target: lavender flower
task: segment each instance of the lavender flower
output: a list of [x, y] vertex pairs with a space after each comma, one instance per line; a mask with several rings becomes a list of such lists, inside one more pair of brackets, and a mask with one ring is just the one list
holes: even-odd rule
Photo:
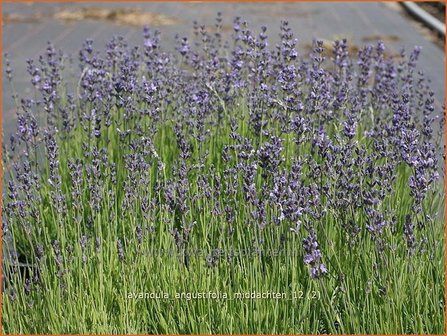
[[310, 228], [308, 237], [303, 240], [303, 246], [305, 254], [304, 257], [304, 263], [310, 266], [310, 273], [311, 277], [315, 279], [323, 276], [327, 273], [327, 269], [325, 265], [321, 260], [321, 254], [314, 229]]

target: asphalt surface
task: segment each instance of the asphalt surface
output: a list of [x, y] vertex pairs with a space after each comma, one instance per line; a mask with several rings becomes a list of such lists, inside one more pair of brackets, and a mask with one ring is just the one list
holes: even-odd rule
[[[106, 42], [115, 34], [124, 35], [131, 44], [142, 44], [142, 27], [120, 24], [107, 20], [62, 21], [53, 17], [55, 12], [64, 11], [69, 12], [81, 8], [134, 8], [162, 15], [174, 19], [177, 23], [156, 27], [162, 31], [163, 46], [167, 49], [172, 48], [176, 32], [186, 37], [192, 35], [192, 22], [195, 20], [206, 25], [213, 25], [217, 11], [223, 12], [224, 22], [224, 31], [231, 32], [233, 17], [239, 16], [248, 21], [251, 27], [258, 30], [263, 25], [268, 27], [268, 33], [274, 45], [278, 41], [279, 25], [281, 20], [288, 20], [290, 25], [299, 41], [302, 54], [306, 53], [314, 37], [330, 40], [346, 37], [355, 49], [369, 43], [374, 43], [379, 37], [385, 41], [388, 54], [397, 55], [402, 47], [409, 51], [417, 44], [423, 49], [418, 66], [432, 82], [432, 87], [435, 92], [436, 104], [439, 110], [445, 99], [445, 53], [417, 28], [411, 20], [397, 10], [398, 4], [380, 3], [317, 3], [313, 2], [301, 3], [167, 3], [137, 3], [133, 2], [119, 3], [33, 3], [3, 3], [3, 52], [9, 53], [15, 74], [14, 83], [16, 91], [21, 95], [31, 95], [29, 80], [26, 70], [26, 59], [31, 58], [37, 59], [39, 54], [44, 52], [47, 41], [52, 41], [57, 48], [76, 56], [79, 49], [86, 38], [94, 38], [96, 48], [103, 48]], [[3, 101], [2, 112], [4, 136], [7, 139], [15, 127], [15, 106], [11, 96], [11, 90], [3, 75]]]

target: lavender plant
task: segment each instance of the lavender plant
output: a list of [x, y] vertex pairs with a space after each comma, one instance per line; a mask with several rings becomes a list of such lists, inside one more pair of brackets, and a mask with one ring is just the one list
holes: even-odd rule
[[[363, 47], [356, 55], [350, 55], [347, 40], [335, 41], [331, 51], [324, 50], [323, 41], [316, 40], [309, 56], [298, 50], [296, 40], [287, 22], [281, 22], [280, 44], [269, 47], [266, 26], [257, 33], [238, 17], [230, 41], [224, 40], [220, 13], [212, 30], [194, 23], [194, 38], [178, 37], [174, 53], [162, 49], [160, 32], [145, 27], [141, 46], [129, 46], [125, 39], [115, 35], [102, 51], [89, 39], [81, 48], [77, 62], [49, 44], [43, 56], [27, 62], [34, 94], [32, 98], [13, 93], [17, 103], [17, 131], [3, 142], [3, 238], [11, 240], [14, 252], [9, 260], [4, 259], [3, 324], [5, 333], [344, 333], [445, 334], [444, 242], [444, 111], [434, 105], [434, 94], [416, 64], [421, 49], [395, 59], [387, 57], [383, 42]], [[238, 299], [238, 293], [286, 293], [286, 299]], [[200, 298], [176, 298], [179, 292], [205, 294]], [[7, 78], [12, 84], [14, 76], [7, 60]], [[67, 75], [69, 67], [77, 74], [74, 78]], [[134, 293], [152, 293], [143, 299]]]

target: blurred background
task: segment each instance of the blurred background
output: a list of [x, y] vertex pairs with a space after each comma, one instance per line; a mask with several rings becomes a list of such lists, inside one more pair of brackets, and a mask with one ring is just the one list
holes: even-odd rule
[[[217, 12], [223, 12], [223, 34], [231, 34], [233, 17], [238, 16], [247, 21], [253, 30], [259, 31], [261, 26], [267, 26], [271, 46], [275, 45], [278, 40], [280, 21], [287, 20], [299, 42], [301, 55], [306, 55], [310, 49], [314, 38], [324, 39], [326, 47], [331, 48], [332, 41], [342, 38], [347, 38], [353, 55], [365, 44], [374, 44], [380, 39], [385, 42], [387, 55], [398, 58], [402, 47], [409, 53], [415, 45], [423, 47], [418, 65], [432, 82], [432, 87], [435, 93], [437, 109], [441, 107], [445, 99], [445, 54], [444, 50], [445, 32], [445, 3], [417, 3], [423, 9], [444, 26], [444, 35], [428, 24], [404, 4], [395, 2], [379, 3], [360, 3], [356, 2], [320, 3], [315, 2], [297, 3], [216, 3], [200, 2], [166, 3], [161, 2], [151, 3], [134, 2], [118, 3], [73, 3], [65, 2], [46, 3], [22, 2], [20, 3], [3, 3], [3, 51], [8, 53], [14, 73], [14, 83], [16, 91], [22, 96], [32, 94], [31, 87], [26, 69], [26, 60], [30, 58], [37, 59], [45, 50], [48, 41], [52, 42], [57, 48], [76, 57], [85, 39], [90, 38], [94, 39], [94, 48], [103, 49], [107, 41], [115, 34], [124, 35], [130, 44], [143, 44], [142, 29], [144, 25], [162, 30], [162, 45], [166, 50], [173, 49], [176, 34], [188, 37], [192, 35], [194, 20], [213, 28]], [[2, 112], [4, 139], [8, 139], [10, 134], [15, 131], [15, 105], [11, 96], [11, 88], [2, 73], [4, 83], [2, 93], [3, 101]]]

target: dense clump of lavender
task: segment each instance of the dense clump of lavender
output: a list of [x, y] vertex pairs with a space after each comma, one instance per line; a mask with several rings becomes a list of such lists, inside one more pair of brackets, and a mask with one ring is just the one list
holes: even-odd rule
[[[21, 98], [17, 112], [17, 130], [5, 145], [6, 186], [3, 196], [3, 232], [11, 232], [17, 249], [44, 272], [54, 274], [63, 289], [74, 269], [111, 262], [123, 269], [146, 249], [172, 244], [182, 256], [177, 261], [192, 270], [199, 262], [210, 268], [231, 267], [239, 262], [238, 256], [225, 258], [216, 251], [251, 247], [262, 260], [262, 251], [272, 247], [299, 254], [303, 263], [295, 267], [307, 269], [312, 279], [343, 273], [329, 256], [335, 243], [328, 239], [328, 232], [336, 232], [338, 249], [350, 250], [361, 244], [373, 244], [379, 264], [389, 254], [408, 252], [405, 259], [428, 251], [423, 246], [438, 210], [432, 207], [430, 196], [440, 191], [440, 157], [444, 127], [443, 111], [434, 105], [434, 96], [422, 74], [415, 69], [420, 48], [395, 60], [387, 57], [383, 42], [363, 47], [354, 58], [345, 40], [335, 41], [332, 50], [325, 50], [322, 41], [315, 40], [310, 56], [297, 49], [297, 42], [286, 21], [281, 23], [280, 44], [270, 47], [265, 26], [258, 35], [239, 18], [235, 18], [231, 42], [223, 40], [219, 15], [215, 34], [195, 23], [194, 39], [178, 38], [176, 52], [169, 53], [162, 50], [160, 32], [145, 28], [142, 45], [132, 47], [120, 36], [114, 37], [102, 52], [88, 39], [78, 54], [79, 75], [74, 84], [64, 78], [66, 65], [75, 62], [49, 44], [45, 53], [37, 60], [28, 60], [28, 69], [36, 98]], [[193, 261], [193, 248], [211, 248], [210, 252]], [[26, 283], [28, 293], [43, 287], [37, 279]]]

